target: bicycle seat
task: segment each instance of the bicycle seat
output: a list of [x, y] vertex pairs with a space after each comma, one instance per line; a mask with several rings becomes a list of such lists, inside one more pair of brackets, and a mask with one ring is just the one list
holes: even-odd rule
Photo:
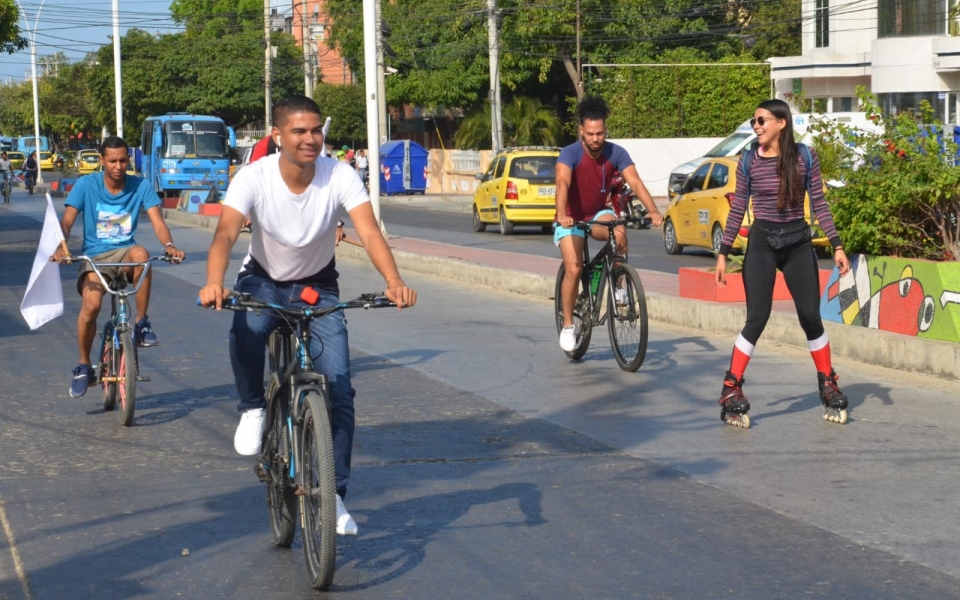
[[129, 285], [125, 274], [121, 273], [119, 277], [109, 280], [109, 285], [110, 289], [117, 291], [125, 289]]

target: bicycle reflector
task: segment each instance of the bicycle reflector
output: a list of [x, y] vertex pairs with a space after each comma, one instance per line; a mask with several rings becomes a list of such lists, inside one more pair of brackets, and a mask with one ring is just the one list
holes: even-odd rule
[[318, 302], [320, 298], [320, 294], [313, 287], [307, 286], [303, 288], [299, 298], [308, 304], [314, 305]]

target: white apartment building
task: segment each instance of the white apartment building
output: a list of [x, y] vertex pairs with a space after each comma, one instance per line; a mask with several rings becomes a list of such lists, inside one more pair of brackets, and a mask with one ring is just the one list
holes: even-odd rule
[[863, 85], [877, 97], [885, 113], [917, 108], [921, 100], [928, 100], [945, 124], [959, 124], [957, 107], [960, 88], [960, 28], [956, 19], [948, 16], [948, 0], [802, 0], [802, 56], [771, 57], [771, 75], [778, 97], [801, 91], [806, 98], [814, 99], [816, 110], [832, 112], [857, 110], [856, 86]]

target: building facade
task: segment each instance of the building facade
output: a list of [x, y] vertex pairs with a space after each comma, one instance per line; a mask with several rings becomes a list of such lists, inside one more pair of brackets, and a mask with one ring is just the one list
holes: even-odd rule
[[802, 55], [770, 58], [771, 76], [778, 98], [801, 94], [814, 103], [814, 110], [832, 112], [857, 110], [856, 87], [862, 85], [875, 95], [883, 111], [889, 114], [918, 108], [922, 100], [928, 100], [943, 123], [959, 124], [957, 107], [960, 88], [960, 32], [957, 19], [949, 16], [947, 0], [802, 0]]

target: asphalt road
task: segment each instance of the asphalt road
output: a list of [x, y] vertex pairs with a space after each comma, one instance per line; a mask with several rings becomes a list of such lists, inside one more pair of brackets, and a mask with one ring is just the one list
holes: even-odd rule
[[[715, 398], [732, 340], [696, 331], [653, 327], [647, 361], [637, 374], [620, 372], [600, 333], [582, 363], [567, 362], [556, 346], [550, 303], [418, 275], [405, 277], [422, 295], [414, 310], [349, 313], [358, 420], [349, 506], [360, 526], [360, 537], [341, 539], [333, 591], [319, 595], [307, 587], [298, 539], [291, 551], [271, 548], [263, 494], [248, 459], [234, 455], [231, 441], [237, 418], [226, 344], [230, 316], [198, 309], [194, 297], [204, 277], [203, 259], [212, 231], [173, 224], [173, 234], [189, 261], [156, 269], [151, 317], [162, 344], [141, 354], [144, 373], [134, 427], [122, 428], [115, 414], [104, 414], [97, 389], [81, 399], [67, 398], [70, 369], [76, 364], [74, 267], [61, 267], [67, 313], [32, 333], [24, 325], [18, 310], [40, 232], [41, 202], [17, 191], [12, 207], [0, 207], [0, 370], [4, 375], [0, 444], [0, 598], [61, 599], [181, 598], [302, 599], [333, 596], [349, 598], [654, 598], [659, 599], [960, 598], [960, 527], [953, 507], [960, 488], [960, 409], [954, 388], [938, 381], [841, 361], [836, 365], [851, 401], [851, 422], [844, 427], [822, 421], [809, 356], [786, 348], [759, 346], [747, 378], [755, 426], [747, 431], [721, 425]], [[380, 289], [383, 283], [368, 264], [341, 260], [343, 296]], [[158, 248], [144, 221], [139, 241]]]
[[[389, 235], [422, 239], [470, 247], [472, 246], [503, 251], [553, 257], [559, 257], [559, 252], [552, 241], [552, 235], [542, 233], [539, 226], [533, 227], [517, 226], [513, 235], [503, 236], [496, 225], [489, 225], [484, 233], [473, 232], [469, 204], [432, 208], [410, 208], [391, 204], [389, 199], [382, 199], [381, 216]], [[628, 230], [628, 239], [630, 262], [637, 268], [675, 274], [683, 267], [706, 267], [715, 265], [716, 259], [710, 250], [686, 247], [680, 255], [668, 255], [664, 249], [661, 230], [657, 228], [642, 230]], [[820, 259], [820, 268], [829, 270], [834, 267], [832, 259]]]

